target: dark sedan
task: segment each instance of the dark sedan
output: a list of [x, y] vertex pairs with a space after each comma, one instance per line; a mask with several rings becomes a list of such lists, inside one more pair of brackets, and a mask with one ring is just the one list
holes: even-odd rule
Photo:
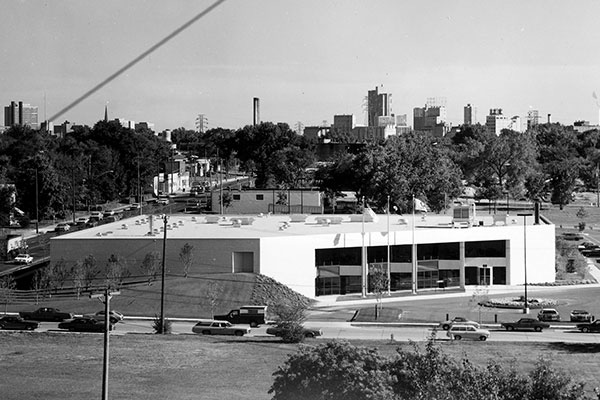
[[[105, 328], [105, 324], [104, 321], [100, 321], [90, 318], [76, 318], [72, 320], [59, 323], [58, 326], [59, 329], [65, 329], [70, 331], [85, 332], [104, 332]], [[112, 324], [109, 323], [109, 330], [114, 329]]]
[[35, 321], [31, 321], [23, 319], [19, 316], [5, 316], [0, 319], [0, 328], [8, 330], [33, 330], [39, 328], [39, 323]]
[[600, 320], [595, 320], [595, 321], [587, 323], [577, 324], [576, 326], [580, 331], [584, 333], [593, 332], [600, 332]]
[[515, 322], [507, 322], [501, 323], [502, 327], [509, 331], [518, 330], [533, 330], [540, 333], [543, 329], [551, 327], [549, 323], [539, 321], [533, 318], [522, 318]]
[[[303, 336], [307, 338], [312, 338], [320, 336], [322, 336], [322, 332], [320, 329], [308, 328], [303, 328], [302, 331]], [[266, 334], [277, 336], [281, 336], [283, 331], [283, 328], [275, 326], [274, 327], [270, 327], [266, 329]]]

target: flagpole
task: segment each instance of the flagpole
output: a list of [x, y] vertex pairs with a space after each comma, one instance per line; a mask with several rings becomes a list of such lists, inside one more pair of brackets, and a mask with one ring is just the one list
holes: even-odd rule
[[388, 296], [392, 295], [391, 294], [391, 281], [390, 258], [390, 197], [388, 194], [387, 199], [387, 288]]
[[415, 198], [413, 194], [412, 199], [412, 294], [417, 294], [417, 247], [415, 241]]
[[361, 233], [362, 237], [361, 260], [362, 289], [362, 296], [363, 298], [367, 297], [367, 270], [365, 242], [365, 214], [364, 216], [365, 208], [365, 201], [363, 195], [362, 200], [362, 228]]

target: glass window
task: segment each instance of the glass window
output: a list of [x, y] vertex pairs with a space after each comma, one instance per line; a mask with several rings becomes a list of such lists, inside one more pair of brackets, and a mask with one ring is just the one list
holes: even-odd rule
[[239, 200], [241, 199], [241, 195], [239, 194], [233, 194], [233, 200]]
[[465, 244], [465, 256], [468, 258], [486, 257], [487, 258], [494, 257], [501, 258], [506, 257], [506, 241], [502, 240], [496, 241], [489, 241], [467, 242]]
[[264, 195], [262, 194], [257, 194], [256, 196], [256, 200], [260, 200], [260, 201], [264, 200]]

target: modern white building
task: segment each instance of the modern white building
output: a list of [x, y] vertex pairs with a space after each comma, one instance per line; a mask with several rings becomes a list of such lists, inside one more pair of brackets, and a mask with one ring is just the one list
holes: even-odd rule
[[[440, 286], [463, 288], [472, 285], [519, 285], [527, 283], [553, 282], [555, 278], [555, 225], [534, 221], [535, 217], [485, 215], [465, 220], [448, 215], [406, 216], [366, 215], [257, 215], [253, 216], [191, 215], [170, 215], [166, 224], [167, 234], [165, 257], [168, 275], [182, 275], [182, 263], [178, 257], [185, 243], [193, 245], [194, 263], [189, 275], [230, 272], [262, 273], [309, 297], [369, 291], [368, 272], [376, 265], [390, 271], [391, 290], [419, 290]], [[100, 266], [112, 255], [119, 256], [125, 261], [133, 276], [142, 275], [140, 267], [145, 256], [153, 251], [162, 254], [165, 221], [159, 216], [140, 216], [51, 238], [51, 259], [55, 262], [64, 261], [66, 268], [93, 253]]]

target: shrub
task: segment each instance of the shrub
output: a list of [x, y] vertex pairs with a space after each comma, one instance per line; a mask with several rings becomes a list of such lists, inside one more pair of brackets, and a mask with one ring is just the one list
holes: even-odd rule
[[[160, 316], [155, 315], [152, 326], [155, 333], [159, 334], [163, 333], [161, 320]], [[169, 335], [172, 331], [172, 323], [169, 319], [164, 319], [164, 333]]]

